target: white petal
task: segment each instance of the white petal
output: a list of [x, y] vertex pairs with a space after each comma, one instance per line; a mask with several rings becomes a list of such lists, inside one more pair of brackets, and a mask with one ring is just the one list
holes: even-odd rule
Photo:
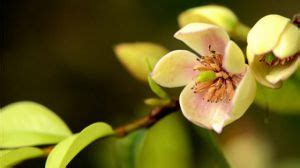
[[249, 32], [247, 38], [248, 46], [252, 52], [256, 55], [261, 55], [270, 51], [274, 49], [279, 40], [282, 33], [284, 31], [290, 20], [287, 18], [283, 17], [279, 15], [267, 15], [259, 20]]
[[223, 58], [223, 68], [227, 70], [228, 72], [235, 73], [239, 73], [245, 70], [246, 67], [244, 55], [243, 53], [237, 44], [230, 40], [226, 48], [224, 57]]
[[299, 30], [298, 29], [295, 25], [291, 24], [289, 24], [286, 29], [281, 36], [279, 43], [277, 45], [273, 51], [276, 56], [280, 58], [284, 58], [295, 55], [299, 50], [300, 42], [299, 38], [300, 34]]
[[198, 57], [194, 54], [188, 51], [184, 50], [175, 50], [162, 57], [157, 63], [154, 68], [153, 72], [151, 74], [152, 79], [157, 83], [162, 86], [167, 87], [178, 87], [183, 86], [187, 84], [192, 81], [194, 77], [198, 74], [198, 72], [193, 70], [193, 69], [199, 62], [197, 61]]
[[214, 129], [216, 132], [220, 133], [225, 123], [229, 118], [228, 114], [231, 108], [231, 107], [230, 103], [221, 102], [215, 103], [208, 102], [203, 99], [204, 95], [203, 93], [194, 93], [192, 87], [194, 86], [194, 82], [192, 82], [184, 88], [180, 95], [180, 105], [184, 116], [189, 120], [198, 126], [210, 129]]
[[279, 82], [287, 79], [297, 70], [299, 66], [300, 59], [298, 56], [298, 59], [294, 61], [293, 62], [283, 66], [274, 67], [269, 73], [269, 74], [266, 75], [266, 79], [270, 82], [274, 84], [278, 83]]
[[226, 124], [228, 124], [236, 120], [242, 116], [253, 102], [256, 94], [256, 83], [254, 75], [252, 71], [248, 66], [247, 69], [243, 77], [235, 91], [235, 92], [232, 102], [231, 100], [232, 108], [230, 113], [230, 117]]
[[224, 54], [224, 51], [227, 44], [229, 40], [229, 37], [225, 30], [224, 30], [219, 27], [213, 25], [202, 23], [192, 23], [187, 25], [178, 31], [174, 36], [178, 39], [182, 41], [198, 53], [203, 56], [212, 54], [209, 50], [209, 46], [211, 46], [211, 49], [215, 51], [220, 54]]

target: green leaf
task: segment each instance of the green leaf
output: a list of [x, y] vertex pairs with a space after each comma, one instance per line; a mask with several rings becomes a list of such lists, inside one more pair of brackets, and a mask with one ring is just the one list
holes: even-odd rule
[[255, 99], [255, 103], [261, 107], [267, 109], [268, 109], [273, 112], [277, 112], [283, 114], [300, 114], [300, 84], [299, 86], [300, 78], [300, 70], [298, 70], [291, 78], [285, 81], [284, 82], [282, 87], [278, 89], [272, 89], [264, 87], [265, 86], [258, 85], [257, 90], [257, 94]]
[[139, 129], [139, 130], [132, 132], [124, 137], [113, 137], [115, 136], [108, 137], [100, 141], [97, 141], [90, 150], [89, 150], [87, 155], [91, 156], [90, 157], [92, 167], [106, 168], [135, 168], [135, 160], [139, 145], [141, 141], [145, 135], [146, 131], [146, 129]]
[[15, 165], [25, 160], [43, 156], [44, 154], [44, 153], [41, 149], [33, 147], [25, 147], [21, 148], [12, 150], [0, 150], [0, 166], [1, 168], [14, 166]]
[[159, 97], [163, 99], [169, 99], [169, 95], [153, 80], [149, 75], [148, 78], [148, 83], [152, 91]]
[[168, 50], [161, 46], [160, 45], [148, 42], [138, 42], [134, 43], [124, 43], [117, 45], [114, 49], [116, 55], [119, 60], [127, 69], [132, 75], [138, 79], [146, 82], [147, 81], [147, 77], [150, 72], [148, 67], [147, 62], [149, 62], [151, 67], [153, 67], [158, 60], [168, 52]]
[[179, 113], [175, 113], [167, 116], [158, 122], [153, 126], [149, 129], [141, 143], [139, 147], [139, 151], [137, 155], [136, 162], [136, 167], [139, 168], [186, 168], [193, 167], [192, 146], [191, 147], [188, 131], [181, 119], [183, 119]]
[[116, 167], [127, 168], [134, 168], [135, 166], [136, 159], [140, 143], [141, 143], [143, 138], [144, 138], [146, 131], [144, 130], [138, 130], [122, 138], [116, 140], [115, 147], [116, 156], [118, 161], [117, 165], [119, 165]]
[[71, 135], [72, 133], [63, 121], [55, 114], [47, 108], [37, 103], [24, 101], [11, 104], [1, 109], [0, 116], [0, 148], [12, 148], [25, 146], [42, 145], [51, 144], [56, 143]]
[[192, 127], [196, 134], [195, 140], [197, 141], [194, 145], [197, 146], [199, 142], [198, 141], [204, 141], [201, 143], [205, 142], [203, 143], [205, 144], [201, 144], [201, 152], [197, 151], [195, 157], [196, 155], [197, 161], [200, 160], [202, 161], [200, 163], [198, 162], [197, 166], [204, 167], [209, 167], [207, 166], [218, 168], [230, 168], [230, 166], [225, 157], [222, 150], [221, 150], [220, 146], [216, 140], [211, 130], [204, 129], [200, 127], [196, 126]]
[[51, 152], [46, 162], [46, 168], [65, 168], [72, 159], [83, 149], [88, 145], [97, 139], [110, 135], [114, 133], [113, 129], [109, 125], [105, 123], [99, 122], [100, 123], [95, 123], [89, 126], [84, 129], [79, 133], [67, 138], [58, 144]]

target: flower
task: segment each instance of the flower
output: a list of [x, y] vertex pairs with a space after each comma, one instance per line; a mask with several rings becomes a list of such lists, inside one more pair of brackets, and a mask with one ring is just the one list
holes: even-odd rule
[[290, 21], [290, 19], [283, 17], [279, 15], [267, 15], [259, 20], [253, 27], [250, 31], [247, 38], [248, 43], [247, 52], [247, 56], [250, 66], [253, 70], [256, 78], [261, 84], [271, 88], [277, 88], [282, 85], [282, 81], [288, 78], [296, 71], [299, 65], [300, 45], [300, 33], [299, 28]]
[[240, 48], [234, 42], [230, 40], [228, 35], [225, 30], [213, 25], [202, 23], [192, 23], [187, 25], [177, 32], [174, 37], [182, 41], [198, 53], [199, 57], [195, 54], [189, 51], [183, 50], [176, 50], [169, 53], [162, 57], [155, 66], [151, 74], [151, 76], [155, 82], [164, 87], [178, 87], [186, 85], [180, 95], [179, 102], [184, 116], [189, 120], [197, 125], [208, 129], [212, 129], [219, 133], [221, 132], [223, 127], [228, 124], [241, 117], [253, 101], [255, 96], [256, 88], [256, 82], [251, 70], [245, 63], [244, 56]]

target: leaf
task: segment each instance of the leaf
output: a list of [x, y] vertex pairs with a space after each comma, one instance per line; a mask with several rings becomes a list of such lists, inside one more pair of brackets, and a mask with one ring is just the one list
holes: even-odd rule
[[0, 167], [10, 167], [15, 165], [25, 160], [43, 156], [44, 154], [44, 153], [41, 149], [33, 147], [25, 147], [21, 148], [12, 150], [0, 150]]
[[157, 84], [155, 82], [149, 75], [148, 77], [148, 83], [152, 91], [159, 97], [163, 99], [169, 99], [169, 95]]
[[46, 168], [65, 168], [72, 159], [83, 149], [88, 145], [97, 139], [110, 135], [114, 133], [113, 129], [108, 124], [100, 122], [91, 125], [82, 130], [81, 132], [69, 137], [58, 144], [51, 152], [46, 162]]
[[149, 65], [148, 67], [147, 62], [149, 62], [151, 67], [154, 66], [157, 61], [168, 52], [168, 50], [161, 46], [157, 44], [148, 42], [138, 42], [134, 43], [124, 43], [117, 45], [114, 49], [116, 55], [119, 60], [127, 69], [132, 75], [138, 79], [146, 82], [147, 81], [147, 77], [150, 72], [149, 69]]
[[26, 146], [40, 145], [53, 144], [58, 142], [71, 135], [72, 133], [66, 125], [57, 115], [47, 108], [39, 104], [32, 102], [25, 101], [23, 102], [19, 102], [8, 105], [1, 109], [0, 118], [0, 148], [12, 148]]
[[257, 93], [255, 101], [256, 104], [263, 108], [269, 109], [270, 111], [279, 113], [284, 114], [300, 114], [300, 102], [300, 84], [299, 86], [300, 78], [300, 70], [298, 70], [291, 78], [285, 81], [284, 82], [282, 87], [278, 89], [272, 89], [264, 87], [265, 86], [258, 85], [257, 89]]
[[140, 145], [141, 141], [145, 135], [146, 131], [146, 129], [140, 129], [135, 131], [134, 131], [123, 137], [119, 137], [111, 136], [104, 139], [93, 144], [93, 147], [89, 149], [86, 155], [89, 155], [89, 163], [94, 166], [92, 167], [107, 168], [134, 168], [136, 155], [138, 151], [139, 143]]
[[141, 143], [141, 142], [145, 135], [146, 131], [147, 130], [138, 130], [120, 139], [117, 139], [115, 146], [115, 150], [118, 161], [119, 161], [117, 165], [122, 168], [134, 168], [135, 166], [135, 160], [137, 156], [139, 146]]
[[193, 125], [192, 127], [196, 135], [194, 140], [197, 142], [193, 145], [197, 148], [199, 148], [199, 145], [198, 147], [200, 141], [203, 141], [200, 148], [201, 148], [199, 152], [199, 149], [195, 150], [195, 154], [197, 161], [197, 166], [203, 167], [207, 167], [224, 168], [230, 168], [230, 166], [226, 159], [224, 154], [214, 136], [210, 129], [209, 130]]
[[188, 131], [181, 119], [183, 118], [178, 113], [174, 113], [167, 116], [158, 122], [149, 129], [141, 143], [139, 147], [139, 151], [136, 158], [136, 167], [139, 168], [186, 168], [193, 167], [192, 146], [191, 147]]

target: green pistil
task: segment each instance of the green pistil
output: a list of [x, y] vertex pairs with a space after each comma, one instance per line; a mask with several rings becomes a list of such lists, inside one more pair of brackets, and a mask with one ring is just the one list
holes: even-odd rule
[[265, 56], [265, 61], [266, 63], [271, 64], [276, 58], [276, 56], [272, 53], [270, 53]]
[[197, 78], [198, 83], [199, 82], [206, 82], [211, 81], [217, 78], [216, 73], [212, 71], [201, 71]]

